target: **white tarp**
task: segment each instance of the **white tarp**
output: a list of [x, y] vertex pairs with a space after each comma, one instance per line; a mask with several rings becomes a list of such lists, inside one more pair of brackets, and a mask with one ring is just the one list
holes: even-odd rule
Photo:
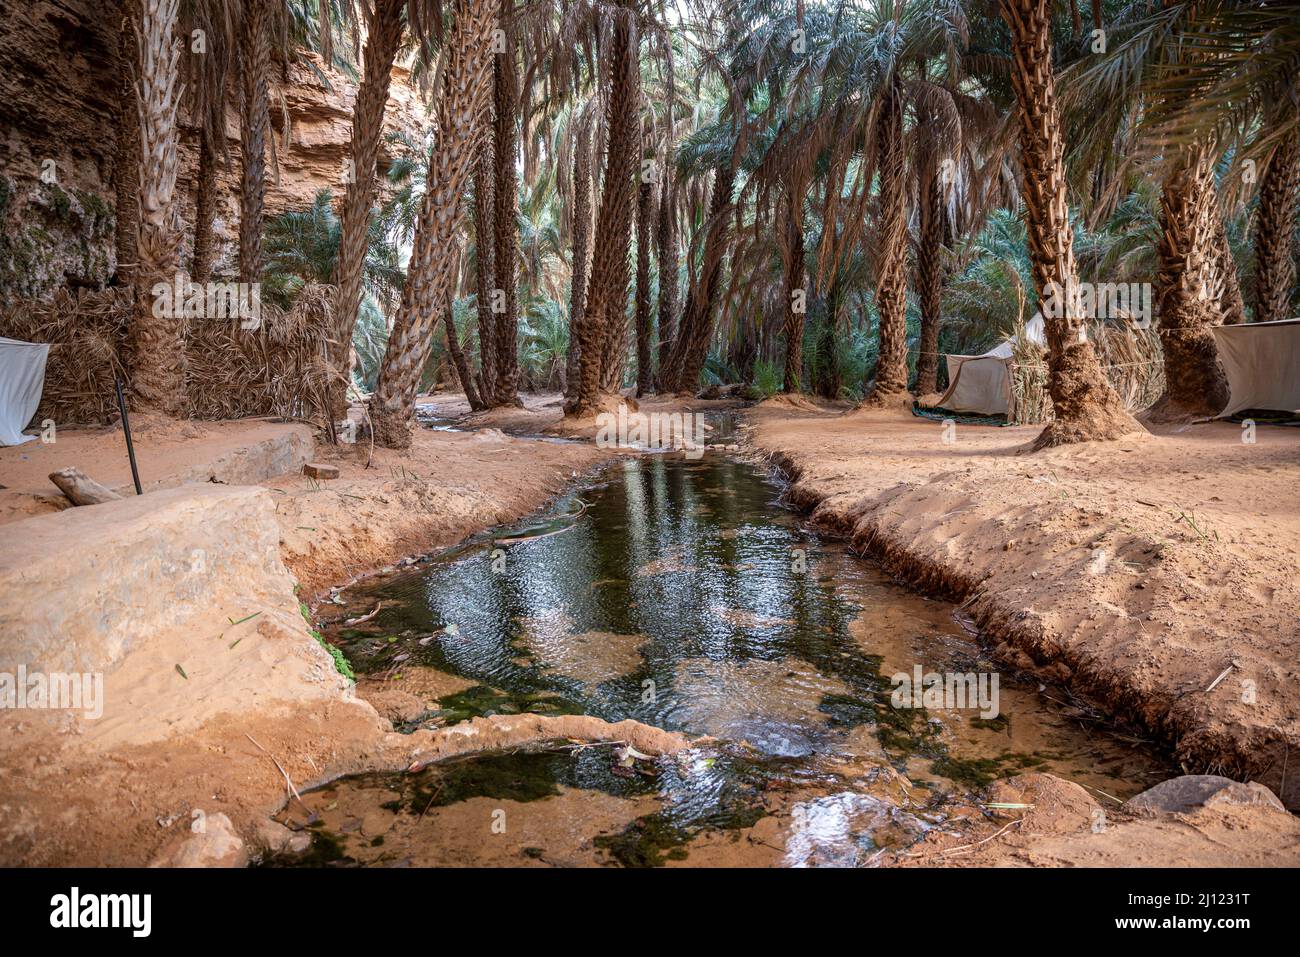
[[1300, 410], [1300, 318], [1263, 323], [1248, 323], [1213, 327], [1219, 360], [1227, 378], [1230, 394], [1228, 405], [1219, 413], [1219, 417], [1229, 416], [1246, 409], [1254, 409], [1295, 412]]
[[[1009, 415], [1012, 404], [1010, 369], [1013, 352], [1019, 337], [1013, 336], [986, 353], [977, 356], [945, 355], [950, 385], [935, 407], [957, 412], [966, 412], [984, 415]], [[1023, 330], [1026, 340], [1041, 346], [1047, 345], [1041, 314], [1036, 314]]]
[[23, 435], [21, 431], [35, 414], [42, 394], [47, 356], [50, 348], [48, 344], [36, 344], [0, 337], [0, 445], [12, 446], [21, 444], [35, 437]]

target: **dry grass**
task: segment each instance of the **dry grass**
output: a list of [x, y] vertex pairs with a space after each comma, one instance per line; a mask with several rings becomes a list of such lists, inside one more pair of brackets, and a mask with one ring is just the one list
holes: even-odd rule
[[[333, 286], [305, 286], [289, 312], [264, 302], [258, 329], [242, 329], [239, 320], [189, 320], [186, 341], [188, 402], [193, 418], [208, 419], [272, 416], [301, 419], [322, 424], [328, 421], [327, 389], [336, 376], [325, 358], [332, 321]], [[0, 318], [0, 335], [31, 342], [51, 342], [43, 396], [36, 418], [52, 418], [61, 425], [97, 425], [117, 421], [115, 377], [127, 378], [124, 362], [129, 293], [120, 289], [60, 291], [49, 302], [22, 302]]]

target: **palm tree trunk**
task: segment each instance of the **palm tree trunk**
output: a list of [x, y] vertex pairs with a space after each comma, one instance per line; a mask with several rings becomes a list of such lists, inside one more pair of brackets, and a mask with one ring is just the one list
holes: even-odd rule
[[1017, 98], [1027, 236], [1036, 291], [1041, 299], [1054, 294], [1065, 301], [1061, 316], [1044, 319], [1049, 348], [1049, 386], [1055, 417], [1034, 442], [1036, 449], [1062, 444], [1119, 437], [1138, 428], [1104, 375], [1087, 336], [1077, 291], [1077, 279], [1068, 211], [1060, 117], [1055, 97], [1050, 28], [1052, 7], [1048, 0], [1001, 0], [1001, 12], [1010, 28], [1013, 52], [1012, 84]]
[[569, 346], [566, 358], [565, 383], [565, 402], [572, 402], [576, 395], [579, 376], [579, 331], [582, 325], [587, 292], [591, 253], [592, 205], [592, 152], [590, 123], [583, 123], [576, 138], [574, 159], [573, 210], [573, 238], [569, 333]]
[[473, 176], [473, 227], [475, 242], [476, 266], [477, 320], [480, 348], [480, 396], [486, 407], [494, 406], [497, 389], [495, 318], [493, 313], [494, 267], [495, 260], [494, 199], [494, 164], [492, 154], [492, 136], [484, 136]]
[[734, 184], [734, 170], [729, 159], [715, 170], [701, 269], [690, 289], [675, 340], [669, 354], [668, 368], [664, 375], [664, 391], [681, 392], [695, 389], [705, 362], [713, 332], [713, 320], [716, 309], [729, 236], [729, 220]]
[[250, 0], [245, 4], [242, 58], [243, 80], [243, 106], [241, 120], [242, 159], [241, 212], [239, 243], [239, 277], [241, 282], [251, 283], [260, 281], [262, 269], [262, 232], [264, 205], [266, 151], [270, 125], [269, 110], [269, 75], [271, 67], [270, 17], [269, 0]]
[[579, 331], [579, 367], [578, 386], [573, 400], [566, 406], [566, 414], [581, 416], [596, 411], [606, 336], [626, 318], [630, 246], [640, 134], [639, 108], [640, 82], [638, 59], [639, 37], [633, 12], [621, 7], [616, 10], [611, 57], [611, 87], [607, 107], [608, 149], [596, 232], [588, 297]]
[[826, 313], [819, 337], [816, 360], [813, 368], [815, 392], [821, 397], [833, 400], [838, 398], [842, 384], [836, 345], [836, 333], [838, 329], [841, 298], [840, 282], [837, 278], [832, 284], [826, 298]]
[[192, 278], [195, 283], [203, 285], [210, 281], [213, 265], [213, 226], [215, 215], [217, 181], [217, 161], [215, 144], [211, 143], [206, 126], [200, 128], [196, 199]]
[[1220, 286], [1219, 305], [1222, 324], [1239, 324], [1246, 321], [1244, 299], [1241, 291], [1238, 270], [1227, 236], [1222, 216], [1216, 212], [1213, 219], [1216, 266]]
[[654, 380], [651, 356], [651, 304], [650, 271], [651, 221], [654, 217], [652, 183], [643, 180], [639, 185], [637, 212], [637, 257], [635, 303], [635, 321], [637, 341], [637, 398], [652, 390]]
[[[505, 307], [495, 314], [496, 371], [497, 375], [496, 405], [521, 405], [517, 392], [519, 374], [517, 348], [518, 175], [516, 166], [519, 142], [519, 83], [516, 46], [508, 40], [506, 52], [496, 54], [494, 70], [494, 151], [495, 173], [494, 181], [495, 283]], [[512, 0], [501, 0], [502, 23], [511, 11]]]
[[135, 77], [138, 52], [136, 27], [141, 21], [140, 0], [121, 0], [118, 37], [119, 57], [118, 79], [119, 83], [119, 102], [114, 172], [117, 276], [118, 286], [126, 286], [131, 280], [130, 272], [136, 261], [140, 212], [140, 180], [142, 161], [140, 138], [141, 122], [137, 105]]
[[390, 448], [407, 448], [411, 443], [410, 422], [421, 375], [428, 358], [437, 308], [451, 296], [456, 268], [455, 258], [446, 252], [454, 248], [464, 217], [462, 198], [483, 132], [483, 117], [492, 90], [492, 38], [498, 22], [496, 0], [454, 0], [454, 24], [444, 42], [444, 80], [437, 107], [437, 122], [427, 178], [428, 187], [417, 219], [412, 256], [398, 312], [381, 367], [372, 406], [376, 442]]
[[1295, 276], [1295, 265], [1291, 250], [1296, 218], [1296, 198], [1300, 183], [1300, 135], [1293, 134], [1278, 144], [1261, 181], [1255, 240], [1256, 265], [1255, 270], [1256, 304], [1254, 321], [1264, 322], [1292, 318], [1291, 297]]
[[138, 39], [139, 75], [137, 87], [142, 164], [138, 244], [132, 276], [135, 288], [134, 314], [128, 340], [134, 408], [176, 416], [183, 413], [185, 396], [184, 305], [171, 295], [171, 309], [156, 310], [153, 289], [158, 283], [173, 290], [182, 284], [181, 259], [182, 236], [174, 204], [178, 162], [179, 44], [175, 34], [178, 0], [142, 0]]
[[1216, 415], [1228, 400], [1226, 382], [1218, 364], [1216, 344], [1210, 329], [1219, 319], [1215, 289], [1219, 256], [1214, 237], [1217, 211], [1214, 186], [1214, 167], [1210, 151], [1203, 146], [1185, 148], [1176, 168], [1164, 183], [1162, 194], [1162, 231], [1157, 247], [1158, 265], [1156, 297], [1167, 390], [1148, 413], [1154, 421], [1178, 421], [1202, 415]]
[[905, 156], [903, 138], [903, 103], [896, 79], [886, 93], [880, 116], [879, 148], [880, 188], [880, 259], [877, 272], [876, 297], [879, 320], [878, 335], [878, 357], [873, 388], [863, 403], [869, 406], [883, 405], [907, 393], [908, 378], [906, 320], [906, 207]]
[[920, 208], [919, 241], [917, 255], [917, 287], [921, 318], [921, 325], [915, 391], [919, 396], [937, 392], [938, 358], [938, 342], [940, 329], [943, 275], [942, 256], [943, 237], [942, 224], [942, 189], [937, 169], [930, 168], [920, 185]]
[[[805, 284], [805, 247], [802, 197], [791, 194], [788, 198], [788, 229], [789, 233], [788, 256], [785, 273], [785, 327], [786, 343], [783, 388], [785, 392], [791, 394], [799, 393], [802, 389], [803, 354], [802, 347], [807, 301]], [[802, 292], [802, 302], [797, 304], [795, 299]]]
[[473, 375], [459, 340], [459, 334], [455, 324], [454, 305], [452, 297], [448, 295], [444, 320], [447, 349], [461, 387], [465, 394], [472, 412], [484, 409], [484, 405], [475, 384]]
[[333, 340], [329, 347], [331, 364], [339, 380], [331, 385], [333, 419], [342, 419], [347, 407], [347, 385], [350, 380], [350, 349], [360, 303], [363, 273], [368, 244], [370, 215], [376, 191], [376, 169], [378, 149], [395, 57], [402, 37], [405, 0], [377, 0], [365, 45], [363, 77], [355, 101], [350, 148], [350, 166], [343, 204], [339, 248], [334, 270], [334, 281], [337, 286]]
[[678, 280], [678, 252], [675, 234], [675, 221], [670, 180], [671, 171], [667, 168], [663, 175], [659, 205], [659, 219], [657, 231], [657, 250], [659, 293], [658, 314], [658, 353], [659, 371], [657, 379], [659, 391], [663, 391], [663, 372], [676, 331]]

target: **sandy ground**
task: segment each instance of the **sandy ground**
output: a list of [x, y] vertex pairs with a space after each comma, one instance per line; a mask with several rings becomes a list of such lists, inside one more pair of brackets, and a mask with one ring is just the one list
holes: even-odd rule
[[820, 409], [776, 399], [758, 406], [750, 415], [752, 447], [793, 477], [789, 495], [826, 530], [846, 537], [910, 584], [963, 601], [1005, 664], [1069, 686], [1170, 746], [1188, 773], [1217, 773], [1262, 781], [1294, 807], [1300, 802], [1300, 774], [1287, 772], [1290, 747], [1300, 749], [1300, 696], [1296, 669], [1300, 511], [1292, 490], [1300, 479], [1300, 430], [1260, 425], [1253, 444], [1242, 443], [1242, 427], [1228, 423], [1193, 426], [1174, 433], [1030, 453], [1027, 446], [1037, 429], [957, 425], [945, 443], [943, 424], [902, 413]]
[[[217, 482], [225, 484], [249, 484], [286, 471], [297, 471], [308, 457], [314, 441], [309, 426], [254, 419], [220, 422], [176, 421], [138, 414], [132, 418], [132, 434], [143, 491], [195, 482]], [[50, 473], [73, 465], [89, 477], [124, 496], [135, 494], [127, 449], [120, 426], [57, 429], [51, 442], [36, 440], [12, 447], [0, 447], [0, 524], [67, 508], [70, 503], [48, 479]]]
[[[750, 413], [754, 450], [795, 476], [789, 495], [829, 532], [844, 535], [920, 588], [961, 598], [1009, 665], [1067, 684], [1171, 744], [1188, 770], [1255, 777], [1296, 803], [1296, 774], [1285, 775], [1290, 743], [1300, 743], [1295, 657], [1297, 620], [1295, 483], [1300, 474], [1300, 432], [1261, 426], [1254, 445], [1244, 445], [1237, 425], [1197, 426], [1177, 434], [1030, 454], [1025, 449], [1035, 430], [957, 426], [953, 444], [944, 444], [940, 424], [896, 413], [853, 413], [774, 401]], [[554, 735], [612, 733], [592, 725], [395, 734], [366, 702], [340, 699], [291, 707], [237, 709], [187, 735], [111, 752], [73, 765], [40, 748], [9, 749], [5, 757], [0, 863], [122, 864], [176, 859], [176, 850], [193, 847], [195, 814], [228, 816], [247, 848], [223, 861], [238, 864], [259, 847], [275, 847], [292, 836], [266, 821], [287, 797], [285, 774], [300, 787], [356, 770], [399, 767], [431, 756]], [[274, 497], [282, 558], [305, 597], [537, 509], [607, 455], [587, 444], [505, 436], [563, 430], [557, 396], [530, 397], [526, 408], [469, 417], [478, 434], [423, 430], [403, 454], [357, 447], [318, 448], [312, 458], [340, 466], [340, 479], [314, 483], [295, 473], [259, 482]], [[883, 864], [1217, 863], [1229, 844], [1233, 863], [1274, 863], [1297, 847], [1295, 817], [1259, 807], [1215, 807], [1160, 821], [1116, 812], [1110, 831], [1079, 833], [1080, 813], [1095, 814], [1050, 777], [1021, 825], [973, 814], [968, 832], [937, 836]], [[287, 427], [248, 423], [143, 425], [140, 456], [171, 476], [189, 476]], [[61, 507], [42, 486], [54, 449], [29, 446], [0, 453], [0, 482], [25, 501], [10, 519]], [[62, 452], [109, 485], [128, 480], [119, 433], [61, 435]], [[465, 413], [460, 396], [438, 396], [424, 403], [436, 417]], [[363, 684], [361, 694], [392, 716], [402, 708]], [[694, 401], [691, 410], [734, 407], [736, 403]], [[680, 403], [651, 401], [643, 410], [682, 408]]]

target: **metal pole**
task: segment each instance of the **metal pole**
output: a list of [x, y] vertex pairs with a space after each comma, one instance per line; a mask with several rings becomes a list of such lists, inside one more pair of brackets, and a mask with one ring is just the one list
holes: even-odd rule
[[135, 488], [137, 495], [142, 495], [142, 490], [133, 445], [123, 387], [121, 379], [117, 377], [115, 381], [118, 404]]

